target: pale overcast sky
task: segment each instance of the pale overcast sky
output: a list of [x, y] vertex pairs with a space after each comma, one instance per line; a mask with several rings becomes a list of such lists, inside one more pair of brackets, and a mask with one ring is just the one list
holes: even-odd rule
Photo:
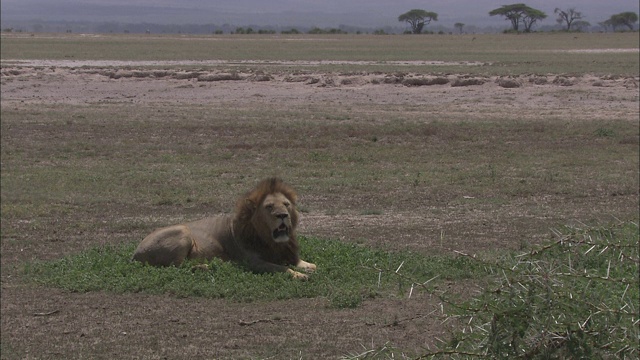
[[[456, 22], [463, 22], [469, 25], [507, 25], [503, 18], [489, 16], [488, 11], [512, 2], [501, 0], [314, 0], [240, 0], [226, 1], [204, 0], [1, 0], [1, 22], [38, 19], [46, 21], [90, 21], [99, 22], [112, 21], [130, 23], [162, 23], [187, 24], [225, 23], [240, 25], [280, 25], [335, 26], [342, 24], [361, 26], [398, 26], [397, 16], [411, 9], [417, 8], [439, 13], [438, 24], [449, 26]], [[579, 0], [561, 1], [539, 0], [513, 0], [513, 4], [521, 1], [550, 15], [543, 24], [555, 25], [554, 9], [558, 7], [564, 9], [574, 7], [584, 15], [586, 20], [594, 24], [607, 19], [610, 15], [624, 11], [639, 12], [639, 0]]]

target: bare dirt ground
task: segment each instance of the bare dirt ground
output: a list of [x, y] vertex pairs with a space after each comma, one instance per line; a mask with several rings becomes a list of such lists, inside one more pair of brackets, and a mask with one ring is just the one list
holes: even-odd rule
[[[407, 299], [375, 299], [356, 309], [344, 310], [327, 309], [323, 299], [314, 299], [245, 304], [216, 300], [133, 294], [118, 295], [101, 293], [75, 294], [56, 289], [34, 287], [20, 282], [18, 274], [23, 263], [33, 258], [50, 259], [71, 251], [88, 236], [82, 234], [72, 242], [51, 242], [25, 250], [15, 242], [2, 242], [2, 358], [118, 358], [125, 354], [127, 358], [155, 359], [232, 358], [336, 358], [389, 344], [416, 354], [445, 336], [446, 328], [437, 315], [426, 316], [439, 308], [439, 302], [424, 295]], [[130, 64], [125, 68], [109, 68], [110, 64], [46, 62], [2, 65], [2, 107], [21, 109], [54, 104], [84, 105], [117, 103], [152, 104], [197, 104], [228, 103], [243, 104], [348, 106], [354, 104], [433, 105], [434, 112], [458, 112], [472, 114], [471, 108], [481, 112], [497, 108], [507, 111], [523, 107], [559, 117], [580, 119], [586, 114], [603, 119], [638, 121], [638, 77], [617, 77], [523, 76], [511, 78], [454, 75], [424, 76], [416, 74], [335, 74], [301, 71], [246, 72], [207, 70], [155, 70]], [[549, 236], [540, 230], [557, 225], [559, 221], [612, 220], [613, 216], [626, 216], [637, 210], [638, 192], [613, 196], [609, 190], [583, 198], [515, 199], [506, 206], [486, 208], [461, 203], [439, 207], [411, 201], [401, 204], [379, 204], [379, 199], [349, 199], [338, 205], [351, 206], [359, 210], [333, 217], [328, 210], [332, 206], [318, 193], [306, 199], [320, 210], [304, 214], [301, 233], [350, 241], [365, 239], [368, 244], [389, 246], [390, 237], [398, 244], [390, 247], [427, 252], [436, 245], [431, 235], [442, 231], [447, 233], [447, 244], [440, 244], [440, 249], [456, 249], [469, 252], [516, 247], [519, 241], [535, 241]], [[93, 234], [95, 245], [144, 235], [148, 229], [139, 229], [133, 234]], [[362, 215], [362, 209], [386, 207], [395, 209], [384, 216]], [[524, 202], [539, 202], [544, 211], [537, 213], [522, 212]], [[120, 216], [139, 216], [134, 208]], [[533, 110], [517, 115], [536, 117]], [[87, 216], [101, 216], [87, 208]]]

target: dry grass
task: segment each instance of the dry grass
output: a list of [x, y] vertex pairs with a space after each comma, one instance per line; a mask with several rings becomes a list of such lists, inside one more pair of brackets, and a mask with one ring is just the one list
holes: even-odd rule
[[[598, 201], [623, 200], [637, 195], [637, 147], [625, 140], [637, 136], [637, 127], [626, 121], [565, 121], [558, 119], [527, 121], [486, 118], [482, 121], [468, 121], [440, 116], [438, 121], [421, 121], [416, 115], [429, 110], [416, 107], [399, 113], [396, 107], [369, 106], [363, 107], [353, 104], [347, 108], [328, 109], [306, 106], [271, 109], [263, 107], [217, 108], [213, 111], [208, 106], [172, 106], [108, 105], [87, 107], [65, 106], [41, 106], [36, 109], [3, 109], [2, 118], [3, 219], [18, 222], [50, 217], [52, 213], [74, 217], [74, 209], [119, 207], [107, 227], [116, 226], [124, 216], [169, 212], [178, 215], [224, 212], [232, 208], [233, 199], [258, 179], [268, 175], [282, 176], [295, 185], [302, 195], [302, 206], [309, 215], [386, 215], [440, 211], [449, 212], [448, 206], [467, 208], [482, 207], [500, 212], [514, 206], [518, 209], [510, 217], [528, 213], [551, 224], [574, 218], [573, 203], [587, 196]], [[604, 214], [626, 217], [634, 212], [628, 208], [612, 208], [607, 206]], [[146, 226], [152, 227], [168, 222], [159, 218]]]
[[[178, 36], [110, 35], [89, 36], [62, 34], [30, 36], [15, 34], [2, 34], [1, 60], [40, 59], [86, 60], [123, 60], [128, 61], [151, 60], [221, 60], [235, 62], [246, 60], [255, 61], [327, 61], [327, 65], [317, 64], [310, 66], [319, 71], [397, 71], [399, 64], [386, 64], [386, 62], [407, 62], [402, 71], [452, 73], [450, 72], [498, 75], [581, 73], [636, 75], [638, 67], [638, 32], [611, 34], [567, 34], [563, 33], [519, 35], [427, 35], [423, 36], [321, 35]], [[414, 65], [412, 61], [428, 62], [433, 61], [443, 62], [443, 65]], [[484, 66], [446, 65], [451, 62], [474, 63], [479, 62]], [[308, 70], [309, 64], [298, 66], [294, 63], [286, 67]], [[273, 71], [283, 66], [260, 66]], [[610, 52], [599, 52], [594, 50], [609, 48]], [[615, 52], [610, 49], [632, 50], [623, 52]], [[250, 65], [236, 64], [242, 68]], [[329, 62], [338, 61], [337, 65]]]

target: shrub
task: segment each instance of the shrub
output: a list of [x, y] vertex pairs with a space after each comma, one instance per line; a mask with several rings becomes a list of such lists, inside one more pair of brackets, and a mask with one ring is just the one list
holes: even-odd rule
[[638, 342], [640, 338], [638, 273], [639, 269], [638, 250], [638, 224], [624, 223], [612, 227], [580, 229], [572, 228], [557, 233], [558, 240], [537, 250], [524, 254], [508, 256], [495, 263], [482, 262], [494, 273], [493, 280], [483, 293], [469, 301], [457, 304], [441, 297], [446, 302], [452, 303], [450, 317], [464, 324], [440, 350], [426, 354], [422, 357], [446, 356], [456, 358], [481, 357], [495, 359], [519, 358], [534, 359], [638, 358]]

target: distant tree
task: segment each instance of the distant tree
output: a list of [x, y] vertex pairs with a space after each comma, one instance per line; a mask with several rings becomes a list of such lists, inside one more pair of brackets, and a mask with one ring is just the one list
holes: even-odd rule
[[555, 8], [554, 13], [558, 15], [558, 17], [556, 20], [558, 24], [566, 23], [566, 31], [571, 31], [572, 24], [577, 20], [581, 20], [583, 17], [581, 12], [575, 10], [575, 8], [570, 8], [566, 10], [562, 10], [559, 8]]
[[575, 31], [581, 32], [586, 28], [590, 27], [591, 25], [588, 21], [580, 20], [573, 22], [573, 25], [572, 25]]
[[[608, 20], [602, 21], [604, 22], [600, 22], [597, 24], [605, 29], [605, 32], [608, 31], [608, 28], [613, 26], [609, 18]], [[613, 30], [615, 31], [615, 27]]]
[[465, 25], [466, 24], [462, 23], [459, 22], [454, 24], [454, 27], [459, 30], [459, 33], [462, 33], [463, 31], [463, 29]]
[[523, 23], [525, 28], [524, 31], [526, 32], [530, 32], [537, 21], [545, 19], [547, 16], [547, 14], [540, 10], [534, 9], [529, 7], [525, 12], [522, 18]]
[[281, 34], [300, 34], [300, 31], [295, 28], [293, 28], [289, 30], [285, 30], [281, 31]]
[[330, 34], [348, 34], [348, 32], [338, 28], [332, 28], [328, 30], [329, 35]]
[[411, 26], [413, 34], [418, 34], [422, 33], [424, 26], [429, 24], [432, 20], [437, 21], [438, 14], [437, 13], [419, 9], [414, 9], [402, 14], [398, 17], [398, 21], [403, 22], [407, 22]]
[[544, 12], [530, 7], [522, 3], [506, 5], [488, 12], [490, 16], [494, 16], [498, 15], [503, 16], [511, 22], [512, 30], [519, 32], [521, 23], [524, 26], [524, 32], [530, 32], [534, 24], [539, 20], [546, 18], [547, 16]]
[[494, 16], [498, 15], [503, 16], [511, 22], [512, 28], [515, 32], [519, 31], [520, 25], [521, 20], [525, 12], [528, 7], [524, 4], [513, 4], [509, 5], [504, 5], [501, 7], [493, 10], [489, 12], [489, 16]]
[[635, 22], [638, 22], [638, 17], [637, 13], [633, 12], [623, 12], [623, 13], [612, 15], [610, 19], [608, 20], [611, 24], [614, 30], [619, 26], [625, 26], [629, 28], [629, 30], [633, 30]]
[[322, 29], [318, 27], [314, 27], [308, 31], [308, 34], [345, 34], [349, 33], [345, 31], [337, 28], [334, 28]]

